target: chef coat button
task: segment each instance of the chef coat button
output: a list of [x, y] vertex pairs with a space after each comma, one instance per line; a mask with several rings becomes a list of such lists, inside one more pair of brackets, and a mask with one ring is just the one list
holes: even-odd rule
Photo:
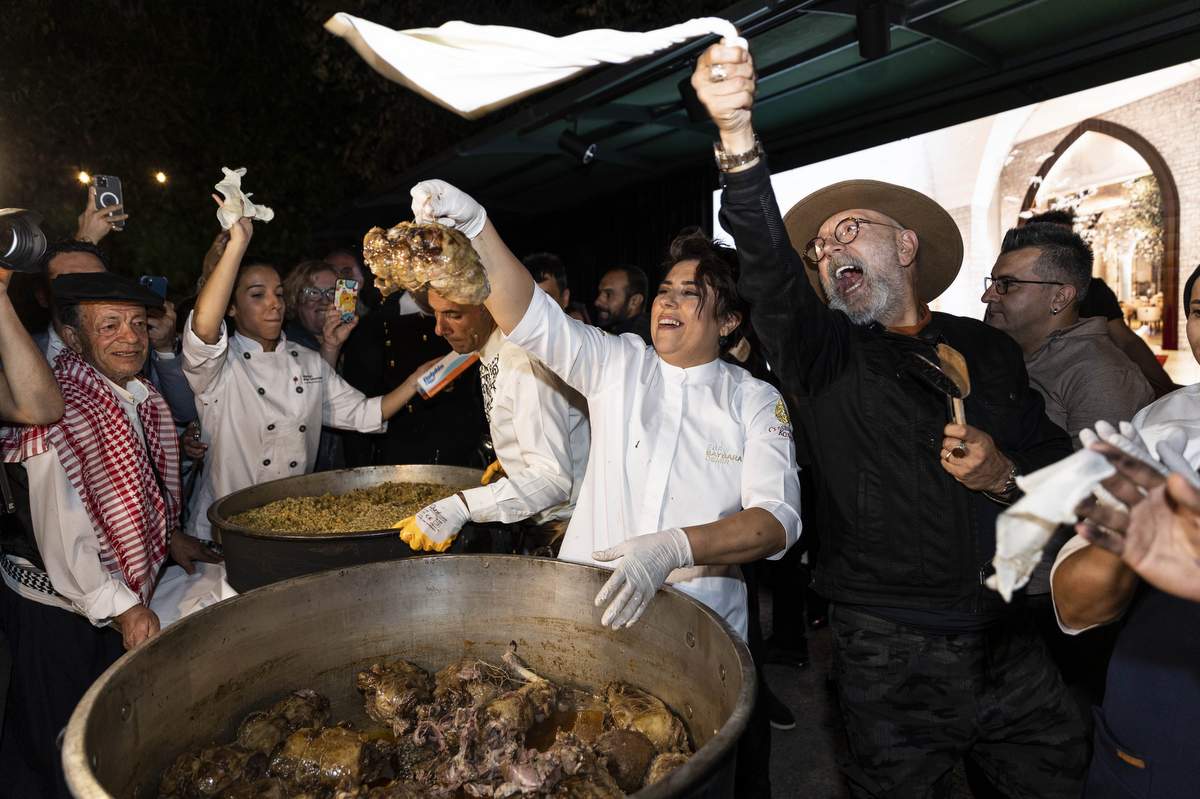
[[296, 461], [291, 461], [289, 465], [290, 468], [294, 468], [298, 465]]
[[303, 393], [303, 387], [297, 385], [296, 389], [296, 393], [300, 394]]
[[422, 337], [422, 341], [424, 342], [428, 340], [428, 338], [427, 334], [423, 334]]
[[293, 350], [289, 353], [294, 357], [298, 357], [298, 351], [294, 350]]
[[392, 346], [392, 343], [390, 339], [386, 340], [385, 340], [384, 344], [388, 347]]
[[262, 463], [263, 463], [263, 466], [268, 466], [272, 463], [270, 459], [264, 459]]
[[273, 431], [276, 427], [274, 423], [272, 423], [267, 425], [267, 430], [269, 431]]
[[395, 366], [395, 362], [394, 360], [390, 360], [389, 362], [389, 366], [390, 368], [394, 368]]
[[300, 425], [298, 429], [300, 430], [298, 431], [302, 433], [306, 432], [306, 425]]
[[265, 395], [265, 389], [261, 387], [260, 387], [258, 388], [257, 389], [257, 393], [260, 395]]
[[247, 352], [243, 354], [243, 357], [248, 360], [251, 358], [251, 353]]

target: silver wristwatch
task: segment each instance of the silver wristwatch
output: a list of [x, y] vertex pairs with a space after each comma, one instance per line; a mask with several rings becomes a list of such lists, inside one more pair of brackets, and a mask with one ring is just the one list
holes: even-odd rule
[[730, 154], [724, 150], [719, 141], [714, 143], [714, 156], [718, 169], [723, 172], [727, 172], [750, 163], [762, 157], [764, 153], [760, 140], [755, 136], [753, 148], [742, 153]]

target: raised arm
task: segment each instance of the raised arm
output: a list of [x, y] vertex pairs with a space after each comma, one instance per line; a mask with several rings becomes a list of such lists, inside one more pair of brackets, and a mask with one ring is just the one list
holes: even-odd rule
[[201, 289], [194, 308], [191, 325], [193, 331], [202, 342], [211, 345], [218, 343], [221, 327], [235, 286], [238, 270], [252, 236], [251, 220], [244, 218], [234, 224], [230, 231], [229, 241], [212, 273]]
[[845, 315], [830, 310], [809, 282], [804, 264], [791, 245], [770, 181], [768, 168], [762, 157], [753, 155], [757, 140], [750, 115], [756, 86], [753, 63], [746, 49], [718, 44], [709, 48], [698, 60], [691, 82], [717, 128], [722, 149], [729, 155], [749, 154], [746, 162], [722, 173], [721, 224], [735, 239], [740, 264], [739, 291], [751, 306], [751, 321], [763, 344], [765, 355], [788, 394], [808, 394], [835, 378], [846, 365], [850, 325]]
[[60, 418], [63, 412], [63, 400], [52, 372], [45, 358], [21, 323], [8, 294], [8, 287], [12, 274], [10, 270], [0, 268], [0, 364], [4, 368], [0, 373], [0, 419], [21, 424], [49, 424]]
[[530, 303], [535, 285], [530, 274], [504, 243], [480, 204], [464, 192], [442, 180], [429, 180], [417, 184], [412, 190], [414, 218], [419, 222], [437, 222], [459, 230], [470, 238], [486, 270], [491, 287], [491, 292], [485, 303], [500, 328], [507, 334], [521, 321]]
[[459, 230], [470, 238], [488, 275], [491, 292], [485, 304], [502, 330], [518, 346], [532, 354], [573, 388], [586, 397], [614, 384], [613, 376], [646, 347], [640, 341], [633, 343], [628, 336], [612, 336], [599, 329], [573, 319], [536, 287], [529, 273], [510, 251], [478, 202], [454, 186], [439, 180], [421, 182], [412, 189], [414, 217], [421, 222], [433, 221]]

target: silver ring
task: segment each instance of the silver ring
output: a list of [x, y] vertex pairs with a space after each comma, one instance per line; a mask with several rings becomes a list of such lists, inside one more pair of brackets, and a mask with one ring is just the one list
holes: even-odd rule
[[723, 64], [715, 64], [710, 66], [710, 81], [715, 82], [721, 82], [728, 78], [728, 72], [726, 66]]

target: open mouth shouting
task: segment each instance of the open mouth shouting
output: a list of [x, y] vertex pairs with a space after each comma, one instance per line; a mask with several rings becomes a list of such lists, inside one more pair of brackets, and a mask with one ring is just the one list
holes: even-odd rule
[[837, 293], [842, 296], [847, 296], [861, 288], [864, 282], [864, 274], [862, 268], [856, 264], [846, 264], [836, 267], [834, 274], [834, 285]]

